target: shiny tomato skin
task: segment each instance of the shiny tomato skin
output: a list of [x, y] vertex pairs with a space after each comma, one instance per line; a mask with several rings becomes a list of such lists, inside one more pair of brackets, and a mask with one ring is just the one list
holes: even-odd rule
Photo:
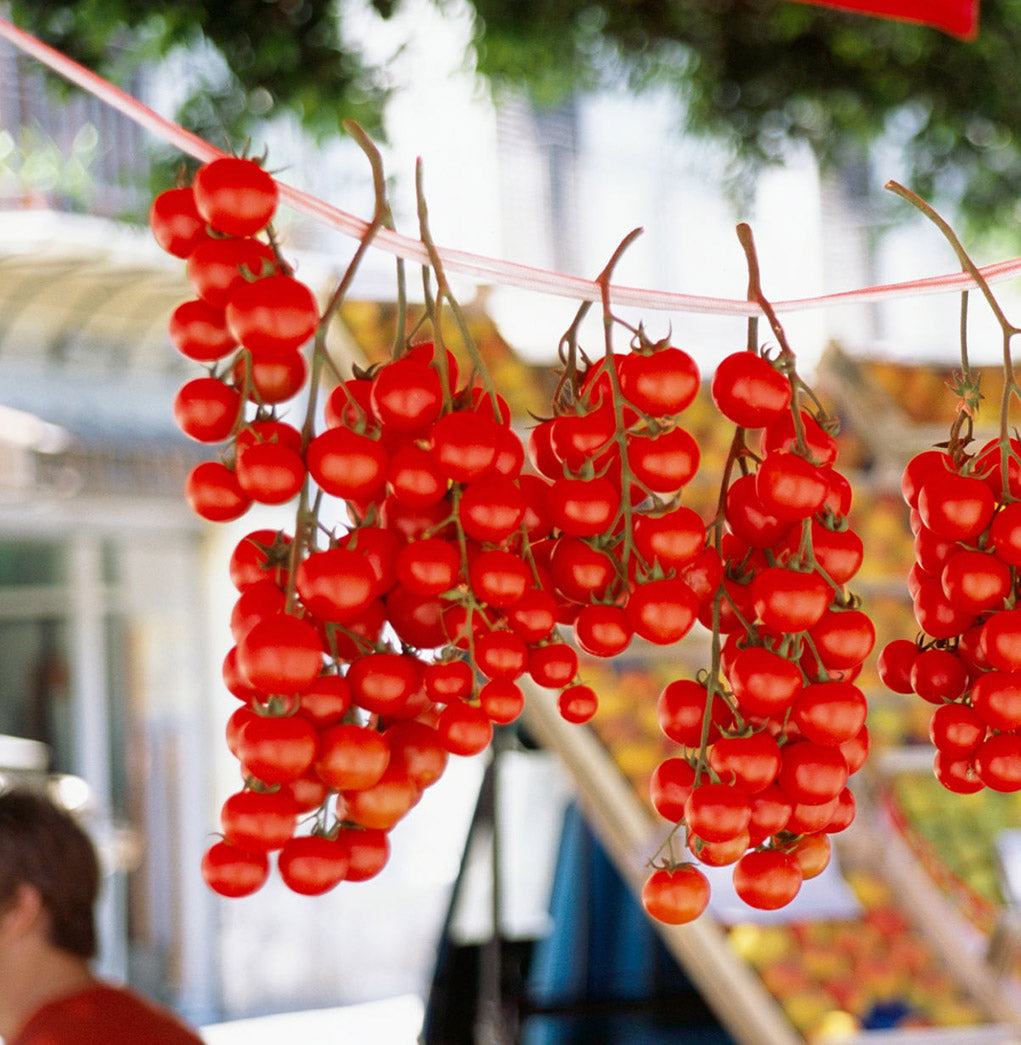
[[312, 439], [307, 450], [306, 460], [310, 475], [326, 493], [349, 500], [362, 501], [375, 497], [382, 492], [386, 479], [388, 456], [381, 443], [367, 436], [340, 427], [328, 429]]
[[279, 190], [273, 178], [255, 161], [240, 157], [228, 156], [214, 159], [204, 164], [196, 171], [192, 186], [198, 211], [208, 223], [221, 232], [231, 236], [252, 236], [263, 229], [272, 217], [279, 199]]
[[344, 880], [349, 866], [349, 856], [347, 850], [337, 842], [324, 836], [314, 834], [294, 837], [285, 844], [278, 855], [277, 864], [281, 878], [291, 891], [304, 895], [314, 896], [323, 895]]
[[755, 352], [741, 351], [725, 357], [717, 367], [711, 382], [711, 393], [714, 402], [722, 414], [737, 425], [747, 428], [760, 428], [773, 422], [789, 408], [792, 394], [790, 381]]
[[319, 323], [318, 306], [314, 295], [307, 285], [287, 275], [275, 274], [260, 279], [241, 283], [228, 298], [225, 307], [225, 316], [228, 329], [235, 340], [255, 355], [298, 350], [312, 337]]
[[212, 844], [203, 856], [201, 864], [201, 873], [208, 887], [220, 895], [231, 898], [237, 898], [254, 894], [269, 877], [269, 861], [265, 851], [250, 852], [224, 841], [219, 841]]
[[149, 211], [149, 225], [156, 241], [163, 250], [176, 257], [186, 259], [198, 245], [211, 238], [204, 218], [200, 215], [196, 206], [193, 189], [189, 186], [164, 190], [154, 198]]
[[700, 387], [700, 374], [694, 359], [685, 351], [672, 345], [646, 353], [634, 351], [623, 358], [618, 368], [622, 394], [636, 409], [648, 415], [661, 417], [679, 414], [692, 403]]
[[276, 267], [276, 261], [271, 249], [259, 240], [244, 238], [226, 238], [222, 239], [209, 239], [199, 244], [189, 256], [186, 263], [186, 274], [189, 282], [198, 296], [217, 309], [225, 309], [230, 298], [246, 280], [245, 271], [254, 275], [262, 275]]
[[709, 881], [702, 872], [692, 865], [683, 865], [670, 870], [663, 868], [653, 871], [642, 887], [641, 902], [646, 912], [653, 918], [666, 924], [683, 924], [693, 921], [701, 915], [707, 907], [710, 895]]
[[751, 907], [762, 910], [776, 910], [789, 904], [799, 892], [803, 881], [802, 871], [795, 857], [784, 851], [774, 850], [753, 850], [741, 858], [734, 867], [733, 878], [735, 890], [740, 898]]
[[224, 358], [237, 348], [237, 343], [227, 327], [224, 310], [215, 308], [201, 298], [196, 298], [184, 302], [176, 307], [169, 320], [169, 335], [176, 349], [187, 358], [203, 363], [211, 363]]

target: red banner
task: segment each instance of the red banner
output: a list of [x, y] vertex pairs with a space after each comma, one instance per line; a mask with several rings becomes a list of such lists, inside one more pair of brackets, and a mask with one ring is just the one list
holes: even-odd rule
[[973, 39], [977, 35], [979, 0], [798, 0], [806, 3], [904, 21], [935, 27], [949, 34], [962, 39]]

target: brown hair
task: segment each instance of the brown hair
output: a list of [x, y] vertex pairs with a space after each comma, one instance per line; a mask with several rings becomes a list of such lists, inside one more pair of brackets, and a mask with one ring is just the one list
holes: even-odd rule
[[93, 958], [97, 952], [94, 906], [99, 891], [100, 873], [96, 851], [89, 837], [70, 814], [39, 793], [21, 788], [0, 792], [0, 907], [8, 902], [20, 884], [27, 883], [38, 890], [50, 918], [49, 940], [54, 945], [85, 959]]

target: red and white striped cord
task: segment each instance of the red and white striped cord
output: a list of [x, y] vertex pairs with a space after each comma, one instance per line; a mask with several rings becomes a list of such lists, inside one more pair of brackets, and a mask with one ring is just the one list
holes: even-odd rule
[[[16, 47], [188, 155], [204, 163], [226, 153], [159, 114], [116, 86], [1, 17], [0, 34]], [[580, 301], [600, 299], [600, 287], [592, 280], [443, 247], [437, 249], [446, 269], [483, 283], [510, 286]], [[973, 279], [965, 272], [954, 273], [818, 296], [773, 302], [775, 312], [799, 312], [812, 309], [937, 293], [958, 292], [975, 287]], [[644, 309], [730, 316], [747, 316], [759, 313], [758, 306], [746, 300], [700, 296], [613, 284], [609, 293], [614, 304]], [[278, 182], [282, 200], [295, 210], [355, 238], [362, 238], [369, 223], [297, 188]], [[382, 228], [373, 238], [373, 246], [400, 257], [420, 263], [428, 263], [426, 248], [419, 240]], [[985, 266], [980, 270], [988, 283], [1004, 282], [1021, 274], [1021, 257]]]

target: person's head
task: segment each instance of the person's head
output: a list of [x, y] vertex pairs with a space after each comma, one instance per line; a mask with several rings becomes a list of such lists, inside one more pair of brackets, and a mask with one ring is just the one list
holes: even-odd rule
[[94, 908], [100, 885], [100, 869], [95, 849], [89, 837], [69, 813], [34, 791], [19, 788], [0, 792], [0, 911], [13, 902], [19, 890], [26, 885], [37, 891], [49, 922], [48, 940], [56, 947], [87, 960], [94, 957], [97, 949]]

